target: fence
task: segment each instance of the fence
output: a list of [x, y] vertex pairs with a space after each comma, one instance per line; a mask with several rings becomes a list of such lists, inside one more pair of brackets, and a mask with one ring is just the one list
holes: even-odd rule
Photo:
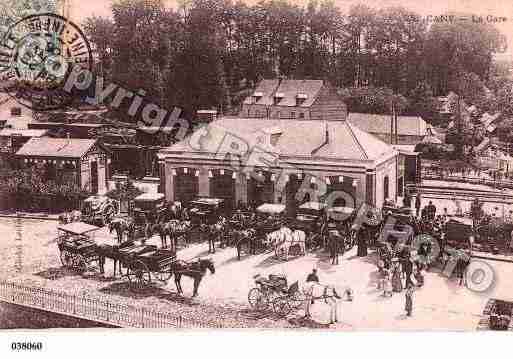
[[438, 180], [461, 183], [462, 182], [471, 184], [484, 185], [493, 187], [506, 188], [513, 189], [513, 180], [503, 179], [495, 179], [479, 177], [466, 176], [454, 175], [442, 174], [438, 172], [426, 170], [422, 170], [422, 180]]
[[120, 327], [145, 328], [222, 328], [223, 324], [204, 321], [191, 320], [180, 315], [156, 311], [146, 308], [120, 304], [94, 298], [81, 297], [53, 290], [4, 281], [0, 281], [0, 300], [15, 304], [80, 318]]

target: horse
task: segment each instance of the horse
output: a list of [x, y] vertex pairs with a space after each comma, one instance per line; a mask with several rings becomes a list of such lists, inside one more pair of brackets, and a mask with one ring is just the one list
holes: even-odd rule
[[117, 239], [117, 243], [120, 244], [123, 242], [123, 234], [126, 232], [129, 240], [133, 240], [133, 236], [135, 232], [135, 223], [131, 220], [127, 220], [123, 218], [114, 218], [109, 224], [109, 234], [116, 230]]
[[172, 265], [171, 269], [175, 277], [175, 284], [179, 294], [183, 295], [183, 291], [181, 285], [181, 279], [182, 275], [190, 277], [194, 279], [193, 293], [192, 297], [196, 297], [198, 294], [198, 289], [201, 281], [203, 277], [206, 273], [207, 269], [212, 273], [210, 274], [215, 274], [215, 267], [213, 261], [210, 259], [198, 259], [198, 261], [192, 262], [186, 262], [182, 260], [175, 261]]
[[321, 299], [330, 306], [330, 324], [333, 324], [338, 321], [338, 300], [343, 298], [339, 295], [334, 287], [330, 285], [323, 285], [316, 282], [311, 282], [304, 283], [302, 287], [302, 291], [305, 297], [305, 317], [310, 319], [311, 315], [310, 309], [312, 304], [317, 300]]
[[[161, 239], [161, 244], [163, 249], [167, 247], [167, 235], [170, 239], [170, 244], [173, 251], [177, 251], [177, 243], [178, 235], [187, 233], [186, 232], [190, 229], [191, 225], [190, 221], [182, 221], [177, 219], [173, 219], [168, 222], [160, 222], [155, 224], [152, 228], [153, 232], [158, 232]], [[187, 246], [187, 236], [184, 236], [185, 240]]]
[[232, 234], [236, 237], [236, 241], [237, 257], [239, 261], [241, 258], [242, 247], [244, 243], [247, 243], [249, 247], [249, 254], [256, 254], [256, 231], [253, 229], [248, 229], [244, 230], [234, 230]]
[[[123, 275], [122, 271], [121, 260], [119, 249], [125, 248], [133, 245], [133, 241], [128, 240], [120, 244], [114, 246], [105, 244], [99, 245], [97, 251], [99, 258], [100, 273], [104, 274], [105, 259], [108, 258], [113, 260], [113, 276], [116, 277], [117, 268], [119, 268], [119, 274]], [[119, 267], [117, 265], [119, 261]]]

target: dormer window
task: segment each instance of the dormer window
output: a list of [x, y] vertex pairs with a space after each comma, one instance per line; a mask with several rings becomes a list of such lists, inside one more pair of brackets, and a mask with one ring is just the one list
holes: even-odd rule
[[253, 96], [252, 96], [255, 104], [257, 102], [263, 97], [263, 93], [262, 92], [257, 91], [255, 92], [254, 92]]
[[300, 106], [308, 97], [308, 95], [303, 93], [300, 93], [296, 95], [296, 106]]
[[274, 99], [274, 105], [276, 105], [284, 98], [284, 94], [282, 93], [277, 92], [276, 94], [275, 92]]

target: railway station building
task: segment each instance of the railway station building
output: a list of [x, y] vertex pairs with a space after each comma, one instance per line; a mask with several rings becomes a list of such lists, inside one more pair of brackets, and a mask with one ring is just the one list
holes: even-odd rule
[[[161, 187], [168, 201], [177, 201], [185, 203], [199, 196], [223, 198], [231, 207], [241, 203], [256, 206], [263, 203], [282, 203], [290, 212], [305, 201], [324, 201], [334, 206], [358, 206], [364, 202], [380, 208], [386, 198], [396, 200], [404, 185], [404, 159], [399, 151], [377, 137], [362, 130], [347, 120], [346, 104], [329, 86], [318, 80], [264, 80], [245, 101], [238, 117], [214, 116], [211, 122], [178, 143], [160, 150], [158, 154], [161, 182]], [[346, 195], [339, 196], [340, 191]]]

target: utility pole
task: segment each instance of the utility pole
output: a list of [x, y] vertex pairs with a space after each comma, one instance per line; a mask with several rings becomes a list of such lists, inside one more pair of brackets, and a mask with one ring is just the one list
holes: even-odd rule
[[395, 109], [395, 105], [394, 100], [392, 97], [391, 104], [392, 110], [390, 122], [390, 143], [391, 145], [395, 142], [393, 140], [394, 134], [394, 125]]

